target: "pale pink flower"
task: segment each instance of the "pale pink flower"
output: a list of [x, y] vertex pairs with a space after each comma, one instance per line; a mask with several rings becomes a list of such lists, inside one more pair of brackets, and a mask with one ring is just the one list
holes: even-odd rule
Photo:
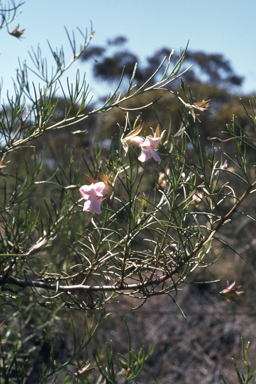
[[83, 211], [88, 212], [94, 212], [97, 214], [101, 214], [101, 204], [104, 197], [107, 197], [107, 201], [109, 204], [109, 199], [112, 191], [112, 187], [106, 175], [100, 170], [99, 173], [102, 181], [100, 182], [86, 175], [84, 176], [93, 184], [87, 185], [82, 186], [79, 190], [83, 198], [86, 200], [84, 204]]
[[160, 186], [164, 188], [165, 186], [166, 188], [168, 177], [166, 176], [170, 175], [170, 169], [167, 167], [165, 170], [165, 172], [159, 172], [158, 179], [158, 187]]
[[204, 195], [204, 192], [197, 191], [192, 197], [192, 201], [191, 204], [193, 204], [201, 202], [202, 199]]
[[158, 146], [164, 132], [160, 136], [160, 129], [159, 124], [153, 137], [151, 136], [147, 136], [145, 138], [138, 136], [141, 131], [143, 127], [142, 122], [138, 127], [131, 132], [123, 139], [122, 138], [122, 143], [125, 149], [126, 154], [127, 154], [131, 146], [137, 146], [141, 148], [141, 155], [137, 158], [141, 162], [145, 162], [151, 158], [152, 158], [159, 163], [161, 162], [161, 157], [157, 154], [156, 149]]
[[156, 162], [161, 163], [161, 159], [157, 152], [155, 151], [160, 141], [160, 137], [158, 138], [154, 137], [154, 138], [147, 136], [145, 140], [140, 146], [142, 150], [140, 157], [137, 159], [142, 162], [146, 162], [148, 160], [153, 157], [153, 158]]
[[228, 163], [226, 159], [225, 162], [219, 167], [222, 169], [227, 169], [228, 167]]

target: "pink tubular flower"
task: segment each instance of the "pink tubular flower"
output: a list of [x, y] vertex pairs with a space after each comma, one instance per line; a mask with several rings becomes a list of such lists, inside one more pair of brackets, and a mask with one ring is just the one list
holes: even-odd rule
[[150, 135], [145, 138], [138, 136], [144, 126], [141, 122], [140, 125], [126, 136], [122, 141], [122, 143], [125, 149], [126, 154], [127, 154], [131, 146], [137, 146], [141, 148], [141, 154], [138, 159], [141, 162], [145, 162], [151, 158], [152, 158], [159, 163], [161, 162], [161, 157], [157, 154], [156, 149], [162, 137], [160, 134], [160, 129], [159, 124], [157, 127], [153, 137]]
[[88, 212], [94, 212], [97, 214], [101, 214], [101, 204], [104, 197], [108, 198], [107, 199], [107, 203], [110, 204], [109, 199], [112, 191], [112, 187], [107, 177], [100, 169], [99, 174], [102, 181], [100, 182], [86, 175], [84, 176], [93, 184], [87, 185], [82, 186], [79, 190], [83, 198], [86, 200], [84, 204], [83, 211]]
[[165, 172], [159, 172], [158, 179], [158, 189], [160, 186], [164, 188], [164, 186], [165, 188], [168, 182], [168, 175], [170, 175], [170, 173], [171, 173], [169, 168], [167, 167], [166, 166]]
[[200, 203], [204, 195], [204, 192], [196, 191], [196, 193], [192, 196], [192, 200], [191, 204]]
[[[137, 159], [142, 162], [146, 162], [148, 160], [153, 157], [153, 158], [156, 162], [161, 163], [161, 159], [157, 152], [155, 151], [160, 141], [160, 137], [158, 138], [156, 137], [152, 138], [148, 136], [147, 136], [145, 140], [140, 146], [142, 150], [140, 157]], [[155, 132], [154, 135], [155, 137]]]

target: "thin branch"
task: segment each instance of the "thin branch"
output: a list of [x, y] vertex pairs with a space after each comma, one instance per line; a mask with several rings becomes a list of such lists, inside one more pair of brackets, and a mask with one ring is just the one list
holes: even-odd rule
[[228, 221], [239, 206], [256, 185], [256, 180], [248, 188], [232, 208], [219, 222], [213, 231], [202, 241], [194, 249], [191, 253], [180, 262], [170, 271], [164, 275], [141, 283], [127, 284], [122, 283], [121, 287], [118, 285], [85, 285], [81, 284], [75, 285], [59, 285], [57, 290], [56, 284], [47, 283], [43, 281], [31, 280], [26, 280], [15, 277], [0, 275], [0, 285], [10, 284], [25, 288], [26, 287], [33, 287], [62, 292], [68, 293], [74, 291], [103, 292], [109, 292], [113, 291], [121, 293], [124, 291], [136, 291], [140, 292], [144, 290], [144, 288], [151, 286], [156, 286], [166, 281], [178, 272], [182, 266], [186, 265], [212, 238], [214, 238], [215, 233]]

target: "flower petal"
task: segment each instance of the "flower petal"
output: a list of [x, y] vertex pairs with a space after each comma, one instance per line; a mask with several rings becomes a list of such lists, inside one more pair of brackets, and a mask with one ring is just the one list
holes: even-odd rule
[[161, 162], [161, 158], [160, 157], [155, 150], [152, 149], [151, 152], [153, 159], [160, 164]]
[[83, 211], [88, 212], [94, 212], [97, 214], [101, 214], [101, 209], [102, 197], [97, 197], [97, 196], [95, 197], [90, 197], [85, 201]]
[[96, 193], [94, 185], [95, 185], [97, 184], [93, 184], [89, 185], [86, 185], [82, 186], [79, 190], [81, 194], [84, 199], [88, 199], [91, 196], [97, 196], [97, 193]]
[[152, 138], [148, 136], [147, 136], [143, 144], [140, 145], [140, 146], [145, 148], [149, 147], [155, 149], [156, 149], [160, 141], [160, 138]]
[[145, 162], [151, 158], [152, 158], [152, 156], [149, 150], [145, 148], [142, 148], [141, 154], [138, 158], [139, 161], [141, 162]]
[[108, 185], [103, 182], [98, 182], [98, 183], [94, 185], [94, 188], [97, 194], [97, 196], [103, 196], [107, 193], [110, 188]]
[[154, 160], [160, 164], [161, 163], [161, 159], [160, 157], [153, 148], [149, 147], [147, 148], [143, 148], [142, 146], [142, 149], [140, 157], [137, 159], [142, 162], [146, 162], [148, 160], [153, 157]]
[[99, 196], [103, 197], [106, 192], [107, 192], [109, 188], [108, 184], [107, 186], [104, 182], [97, 182], [96, 184], [86, 185], [82, 186], [79, 190], [81, 194], [84, 199], [88, 199], [91, 196]]
[[144, 138], [140, 136], [137, 136], [132, 138], [128, 141], [129, 140], [125, 141], [129, 144], [128, 145], [140, 146], [145, 142], [145, 138]]

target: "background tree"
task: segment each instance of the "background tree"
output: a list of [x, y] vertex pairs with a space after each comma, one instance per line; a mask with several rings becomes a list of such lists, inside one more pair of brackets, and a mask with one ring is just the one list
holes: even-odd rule
[[[185, 91], [190, 102], [211, 99], [210, 113], [202, 117], [202, 125], [201, 140], [204, 145], [209, 144], [207, 137], [218, 134], [221, 139], [226, 137], [221, 133], [232, 115], [237, 116], [243, 127], [246, 122], [246, 114], [237, 94], [241, 89], [243, 78], [235, 74], [228, 60], [220, 54], [208, 54], [201, 52], [191, 52], [188, 48], [181, 69], [191, 68], [182, 75], [183, 84], [186, 84], [185, 90], [181, 88], [179, 79], [171, 84], [171, 90], [184, 96]], [[124, 82], [128, 82], [136, 62], [137, 66], [134, 81], [139, 86], [144, 83], [159, 66], [163, 59], [169, 55], [171, 48], [166, 47], [158, 50], [150, 57], [143, 61], [144, 65], [136, 54], [127, 50], [125, 37], [120, 36], [107, 41], [106, 47], [90, 46], [81, 57], [81, 60], [91, 65], [95, 78], [110, 84], [118, 84], [122, 71]], [[175, 97], [170, 103], [170, 95], [161, 93], [154, 89], [154, 94], [141, 95], [141, 100], [130, 100], [125, 106], [131, 109], [136, 108], [134, 112], [129, 112], [134, 119], [139, 114], [138, 105], [160, 99], [152, 107], [141, 111], [141, 118], [153, 126], [156, 116], [161, 126], [165, 128], [171, 119], [173, 133], [179, 129], [180, 121], [178, 110], [178, 101]], [[114, 121], [122, 119], [122, 111], [116, 109], [107, 115], [102, 116], [100, 127], [100, 133], [96, 129], [95, 135], [104, 135], [108, 137], [119, 131]], [[158, 80], [163, 73], [163, 68], [157, 72]], [[248, 107], [248, 97], [243, 97], [243, 102]], [[174, 52], [173, 58], [177, 60], [178, 54]], [[193, 100], [190, 99], [193, 93]]]

